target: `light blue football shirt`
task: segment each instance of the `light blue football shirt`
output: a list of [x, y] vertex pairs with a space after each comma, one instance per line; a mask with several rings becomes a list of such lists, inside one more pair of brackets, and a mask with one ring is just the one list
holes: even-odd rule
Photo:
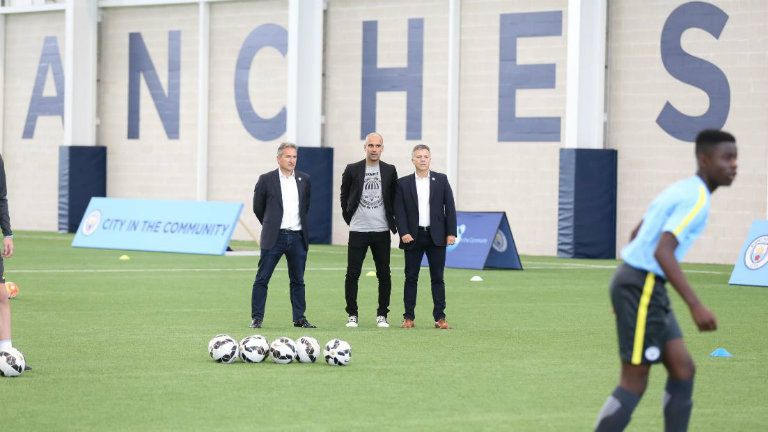
[[665, 277], [664, 273], [654, 256], [658, 243], [663, 232], [669, 232], [676, 236], [678, 244], [674, 254], [677, 260], [681, 261], [694, 242], [703, 231], [707, 224], [710, 205], [710, 193], [704, 181], [698, 175], [674, 183], [657, 196], [644, 215], [641, 227], [636, 237], [622, 250], [621, 255], [624, 261], [633, 267], [651, 272], [660, 276]]

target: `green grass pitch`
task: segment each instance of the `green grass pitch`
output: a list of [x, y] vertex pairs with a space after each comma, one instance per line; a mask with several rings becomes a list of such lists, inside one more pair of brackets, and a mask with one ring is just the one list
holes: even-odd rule
[[[448, 318], [452, 331], [432, 329], [428, 272], [422, 270], [415, 330], [399, 329], [402, 311], [403, 258], [400, 250], [392, 250], [393, 288], [389, 330], [375, 327], [376, 278], [362, 276], [360, 286], [360, 328], [346, 329], [343, 288], [347, 249], [337, 246], [311, 246], [307, 266], [307, 317], [320, 328], [303, 332], [291, 325], [287, 274], [283, 260], [271, 281], [264, 328], [256, 332], [249, 328], [250, 294], [258, 257], [219, 257], [70, 248], [71, 236], [48, 233], [18, 233], [15, 256], [6, 261], [6, 279], [19, 283], [20, 295], [13, 302], [13, 340], [35, 370], [14, 379], [0, 379], [0, 424], [3, 431], [42, 430], [153, 430], [470, 431], [584, 431], [592, 428], [597, 412], [617, 382], [619, 366], [614, 325], [606, 286], [617, 263], [522, 256], [525, 271], [494, 271], [446, 270]], [[684, 265], [690, 280], [704, 302], [718, 315], [720, 331], [698, 334], [684, 305], [676, 294], [670, 294], [689, 347], [698, 365], [691, 431], [768, 431], [768, 288], [728, 286], [730, 266]], [[322, 344], [337, 336], [352, 345], [352, 363], [344, 368], [323, 364], [215, 364], [206, 353], [209, 338], [223, 332], [238, 339], [257, 332], [268, 337], [312, 335]], [[661, 404], [665, 375], [662, 365], [653, 368], [649, 389], [633, 417], [630, 431], [663, 430]], [[712, 358], [707, 355], [718, 346], [733, 352], [734, 358]], [[483, 276], [484, 282], [469, 282], [475, 273]], [[369, 254], [363, 272], [374, 268]], [[250, 244], [235, 243], [241, 250]], [[124, 253], [132, 259], [117, 260]]]

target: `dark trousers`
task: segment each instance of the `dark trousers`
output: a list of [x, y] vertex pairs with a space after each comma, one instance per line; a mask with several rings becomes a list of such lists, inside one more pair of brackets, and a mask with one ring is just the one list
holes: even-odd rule
[[294, 322], [304, 317], [304, 313], [306, 309], [304, 275], [307, 253], [303, 240], [302, 231], [288, 232], [281, 230], [276, 243], [271, 249], [261, 249], [261, 254], [258, 265], [258, 269], [252, 291], [252, 319], [263, 319], [269, 281], [277, 264], [282, 256], [286, 256], [290, 285], [290, 298], [292, 306], [292, 313]]
[[446, 305], [445, 294], [444, 273], [446, 250], [446, 246], [436, 246], [432, 240], [429, 232], [420, 229], [412, 245], [405, 250], [405, 269], [404, 302], [405, 312], [403, 316], [407, 319], [415, 319], [415, 310], [417, 295], [417, 287], [420, 268], [422, 259], [425, 253], [429, 264], [432, 296], [434, 306], [433, 311], [433, 317], [435, 321], [446, 318], [444, 312]]
[[378, 304], [377, 315], [386, 317], [389, 311], [391, 288], [390, 257], [391, 243], [389, 231], [379, 232], [362, 232], [350, 231], [349, 236], [347, 261], [347, 269], [345, 279], [345, 288], [346, 310], [347, 314], [357, 316], [358, 312], [357, 296], [358, 292], [358, 282], [363, 264], [368, 248], [370, 247], [375, 265], [378, 282]]

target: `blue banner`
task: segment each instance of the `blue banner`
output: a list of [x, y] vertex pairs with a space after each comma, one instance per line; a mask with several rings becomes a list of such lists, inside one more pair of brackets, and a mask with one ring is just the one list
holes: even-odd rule
[[187, 201], [141, 200], [105, 198], [92, 198], [85, 212], [72, 244], [73, 247], [78, 247], [188, 253], [219, 255], [224, 254], [243, 207], [243, 203]]
[[737, 285], [747, 285], [768, 287], [768, 221], [764, 220], [760, 220], [753, 222], [747, 238], [741, 249], [728, 284]]
[[[469, 212], [457, 211], [457, 239], [454, 245], [447, 246], [446, 261], [446, 267], [472, 269], [494, 268], [509, 269], [523, 269], [505, 212]], [[428, 266], [426, 255], [422, 261], [422, 266]]]

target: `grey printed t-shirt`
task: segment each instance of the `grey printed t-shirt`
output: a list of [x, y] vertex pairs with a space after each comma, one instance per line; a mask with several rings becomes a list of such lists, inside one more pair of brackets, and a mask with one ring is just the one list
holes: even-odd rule
[[389, 227], [387, 222], [383, 198], [382, 183], [379, 165], [371, 166], [366, 165], [366, 169], [363, 189], [359, 205], [351, 220], [350, 227], [350, 231], [365, 232], [375, 232], [388, 231]]

